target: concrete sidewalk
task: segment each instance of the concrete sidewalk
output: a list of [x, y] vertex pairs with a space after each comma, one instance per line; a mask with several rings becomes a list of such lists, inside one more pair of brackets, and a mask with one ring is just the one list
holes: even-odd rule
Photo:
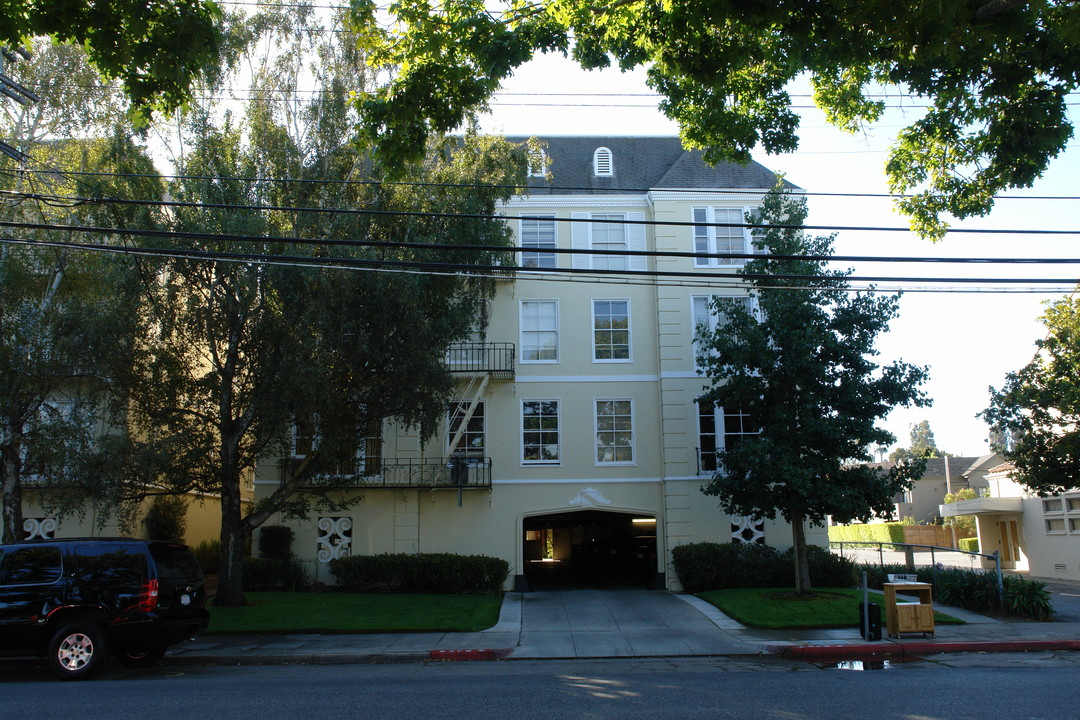
[[166, 664], [332, 664], [454, 660], [788, 655], [795, 657], [858, 657], [877, 654], [925, 655], [943, 652], [1054, 650], [1080, 650], [1080, 622], [1071, 613], [1062, 613], [1063, 621], [1041, 623], [998, 620], [955, 608], [934, 605], [936, 610], [965, 621], [965, 625], [938, 625], [936, 637], [909, 636], [867, 643], [856, 629], [814, 630], [762, 630], [745, 627], [692, 595], [640, 590], [569, 590], [553, 592], [507, 593], [498, 623], [486, 631], [469, 633], [300, 634], [252, 636], [206, 635], [167, 654]]

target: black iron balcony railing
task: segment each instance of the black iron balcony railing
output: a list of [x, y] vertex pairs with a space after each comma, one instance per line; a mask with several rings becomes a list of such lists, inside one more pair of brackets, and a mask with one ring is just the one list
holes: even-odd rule
[[425, 458], [421, 459], [384, 459], [380, 461], [360, 460], [354, 472], [336, 472], [314, 476], [308, 482], [309, 487], [322, 489], [328, 488], [449, 489], [489, 489], [491, 485], [491, 458], [468, 459], [454, 458]]
[[494, 378], [512, 379], [515, 371], [515, 355], [516, 349], [514, 343], [460, 343], [449, 346], [446, 356], [446, 363], [451, 372], [460, 373], [490, 373]]

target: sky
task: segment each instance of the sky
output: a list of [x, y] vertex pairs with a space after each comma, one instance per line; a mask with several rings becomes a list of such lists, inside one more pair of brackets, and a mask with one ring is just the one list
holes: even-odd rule
[[[905, 292], [900, 301], [900, 315], [878, 342], [881, 362], [900, 360], [929, 367], [930, 379], [923, 389], [933, 400], [932, 408], [896, 408], [883, 423], [902, 447], [909, 445], [911, 425], [927, 419], [940, 449], [957, 455], [977, 456], [988, 452], [986, 424], [976, 415], [989, 404], [989, 387], [1001, 387], [1008, 372], [1019, 370], [1033, 358], [1036, 341], [1046, 333], [1039, 320], [1046, 302], [1062, 298], [1063, 293], [936, 293]], [[650, 93], [641, 73], [624, 74], [614, 70], [586, 72], [560, 57], [542, 57], [521, 68], [504, 86], [481, 125], [484, 130], [512, 135], [677, 135], [677, 126], [658, 112], [655, 99], [636, 95]], [[955, 229], [1079, 230], [1060, 236], [954, 234], [935, 244], [905, 232], [839, 231], [834, 247], [837, 255], [877, 255], [923, 257], [974, 257], [1075, 258], [1080, 240], [1080, 200], [1039, 200], [1020, 197], [1080, 195], [1080, 138], [1075, 138], [1032, 189], [1008, 191], [987, 217], [952, 223]], [[806, 87], [792, 87], [793, 104], [803, 107], [799, 151], [775, 157], [755, 152], [754, 159], [811, 193], [888, 193], [884, 173], [885, 153], [897, 131], [918, 117], [916, 109], [890, 110], [872, 130], [854, 137], [828, 126], [821, 112], [813, 108]], [[872, 227], [907, 227], [906, 219], [892, 210], [889, 198], [809, 196], [807, 225]], [[1077, 277], [1073, 265], [986, 265], [870, 264], [848, 265], [865, 274], [918, 277]]]

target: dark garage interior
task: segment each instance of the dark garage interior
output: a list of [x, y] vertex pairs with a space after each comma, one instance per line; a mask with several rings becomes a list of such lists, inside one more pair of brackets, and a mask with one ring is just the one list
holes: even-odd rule
[[531, 590], [581, 588], [652, 587], [657, 581], [657, 567], [656, 518], [645, 515], [595, 510], [584, 510], [528, 517], [523, 520], [525, 575]]

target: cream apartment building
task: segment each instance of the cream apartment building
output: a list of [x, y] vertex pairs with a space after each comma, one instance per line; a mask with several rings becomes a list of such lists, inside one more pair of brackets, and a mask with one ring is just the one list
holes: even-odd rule
[[[699, 488], [715, 466], [714, 451], [753, 429], [736, 409], [713, 408], [695, 403], [708, 382], [695, 371], [695, 326], [718, 322], [707, 309], [710, 295], [751, 302], [735, 272], [746, 258], [708, 256], [754, 252], [743, 217], [777, 181], [772, 172], [757, 164], [710, 166], [672, 137], [547, 137], [545, 153], [533, 155], [529, 191], [507, 203], [503, 211], [516, 237], [519, 270], [500, 281], [485, 333], [450, 351], [447, 361], [460, 378], [457, 396], [439, 433], [430, 441], [389, 425], [363, 443], [354, 473], [341, 476], [341, 491], [363, 497], [346, 512], [289, 523], [295, 533], [294, 552], [314, 564], [317, 580], [333, 582], [325, 563], [342, 554], [441, 552], [498, 556], [510, 562], [509, 588], [525, 589], [557, 580], [589, 584], [629, 584], [678, 589], [670, 560], [671, 548], [688, 542], [742, 540], [789, 546], [788, 526], [726, 515]], [[270, 493], [279, 480], [272, 462], [256, 473], [256, 496]], [[811, 540], [825, 543], [824, 529], [811, 529]]]

